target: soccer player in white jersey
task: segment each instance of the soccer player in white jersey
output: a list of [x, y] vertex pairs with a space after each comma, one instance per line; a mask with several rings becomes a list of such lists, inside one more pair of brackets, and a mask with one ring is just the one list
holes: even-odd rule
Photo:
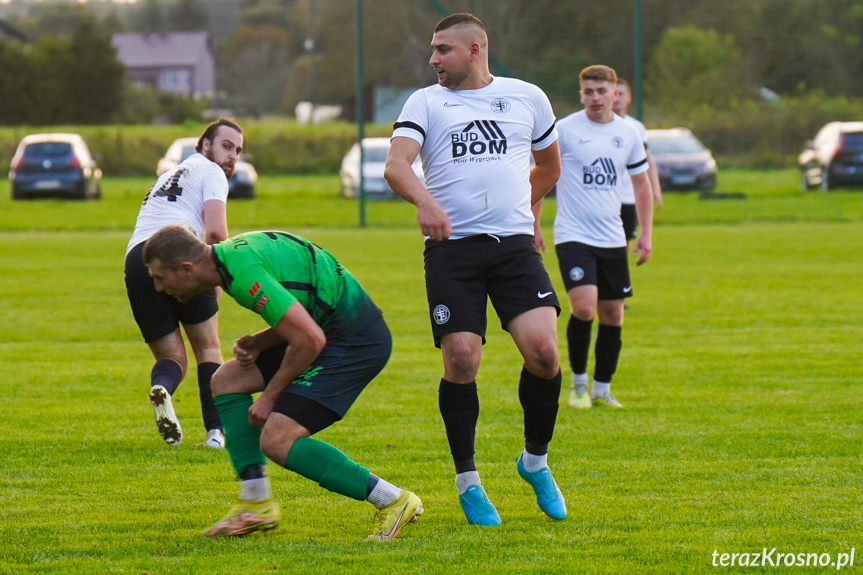
[[[515, 463], [518, 473], [533, 487], [539, 507], [550, 517], [562, 520], [566, 514], [565, 501], [547, 466], [547, 452], [556, 420], [561, 381], [555, 321], [561, 309], [540, 256], [534, 245], [532, 204], [540, 200], [559, 177], [560, 161], [554, 115], [548, 99], [538, 87], [518, 80], [491, 76], [488, 65], [488, 39], [482, 22], [471, 14], [457, 13], [444, 18], [435, 26], [430, 62], [439, 83], [413, 93], [405, 105], [395, 127], [384, 175], [395, 192], [416, 206], [418, 223], [426, 239], [424, 255], [427, 296], [435, 345], [442, 350], [444, 373], [439, 386], [439, 404], [456, 470], [456, 485], [461, 505], [469, 524], [500, 525], [501, 519], [482, 487], [474, 460], [475, 435], [479, 409], [476, 379], [485, 338], [487, 301], [489, 296], [504, 329], [510, 333], [524, 360], [517, 390], [524, 413], [525, 448]], [[422, 157], [426, 186], [417, 179], [410, 166], [419, 153]], [[537, 165], [530, 169], [531, 154]]]
[[228, 193], [228, 179], [233, 173], [236, 161], [243, 148], [244, 135], [241, 127], [232, 120], [218, 119], [206, 128], [196, 147], [197, 152], [158, 178], [145, 197], [137, 218], [135, 229], [127, 247], [125, 265], [125, 283], [134, 318], [155, 360], [151, 373], [150, 400], [154, 410], [158, 430], [165, 443], [176, 445], [182, 441], [182, 428], [174, 410], [171, 396], [180, 384], [187, 370], [188, 362], [184, 341], [179, 329], [182, 323], [197, 363], [197, 374], [203, 421], [208, 434], [204, 445], [213, 448], [224, 448], [224, 438], [221, 421], [213, 400], [210, 386], [212, 375], [223, 362], [217, 327], [217, 296], [215, 289], [197, 296], [191, 301], [183, 304], [165, 294], [156, 291], [142, 257], [144, 242], [164, 225], [178, 224], [187, 228], [201, 240], [213, 244], [227, 239], [226, 204]]
[[[662, 198], [661, 187], [655, 162], [649, 148], [646, 129], [643, 123], [637, 119], [628, 115], [628, 109], [632, 99], [630, 86], [626, 80], [618, 77], [617, 84], [618, 95], [613, 106], [613, 112], [637, 128], [644, 144], [647, 159], [649, 168], [647, 172], [651, 185], [655, 208], [658, 210], [662, 208], [663, 199]], [[622, 195], [621, 216], [626, 237], [628, 243], [636, 238], [637, 218], [634, 193], [631, 181], [627, 173], [623, 179], [624, 186]]]
[[[567, 329], [567, 341], [572, 374], [571, 407], [588, 408], [594, 406], [623, 407], [610, 391], [612, 376], [616, 370], [620, 352], [625, 298], [633, 296], [628, 267], [627, 244], [620, 215], [621, 193], [626, 172], [631, 176], [641, 233], [635, 241], [634, 254], [638, 255], [637, 266], [646, 263], [651, 255], [652, 215], [652, 195], [644, 146], [637, 129], [614, 114], [612, 109], [616, 91], [616, 72], [609, 67], [599, 65], [586, 67], [580, 74], [580, 97], [584, 109], [558, 122], [562, 169], [557, 186], [557, 212], [554, 225], [555, 245], [561, 271], [571, 306], [571, 315]], [[592, 389], [588, 392], [587, 364], [593, 319], [597, 314], [599, 318]]]

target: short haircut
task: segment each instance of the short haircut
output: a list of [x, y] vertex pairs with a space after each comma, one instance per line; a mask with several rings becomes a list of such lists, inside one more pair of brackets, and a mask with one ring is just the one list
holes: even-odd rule
[[243, 130], [236, 121], [226, 118], [221, 118], [209, 124], [199, 139], [195, 149], [199, 153], [201, 152], [204, 139], [208, 140], [212, 144], [217, 132], [220, 127], [225, 126], [230, 128], [238, 132], [245, 137]]
[[445, 17], [438, 22], [434, 29], [434, 33], [462, 24], [470, 24], [478, 26], [484, 32], [486, 32], [485, 28], [480, 19], [473, 15], [468, 13], [454, 13]]
[[630, 84], [625, 79], [618, 77], [616, 84], [618, 85], [622, 85], [626, 86], [627, 90], [630, 92], [632, 91], [631, 88]]
[[617, 76], [615, 70], [605, 65], [593, 65], [585, 68], [580, 72], [580, 81], [589, 80], [605, 82], [610, 82], [616, 85], [617, 83]]
[[207, 254], [206, 245], [182, 225], [172, 224], [163, 227], [156, 232], [146, 241], [143, 251], [143, 259], [146, 266], [158, 259], [164, 266], [170, 269], [177, 269], [182, 262], [198, 262], [203, 260]]

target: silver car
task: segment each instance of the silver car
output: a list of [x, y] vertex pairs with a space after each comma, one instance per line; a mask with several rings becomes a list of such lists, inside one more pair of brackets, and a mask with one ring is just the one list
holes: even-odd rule
[[[364, 167], [363, 171], [365, 194], [368, 199], [381, 199], [394, 198], [397, 196], [390, 187], [384, 177], [384, 169], [386, 160], [390, 147], [390, 138], [363, 138], [363, 157]], [[344, 158], [342, 162], [340, 171], [341, 185], [341, 195], [350, 198], [357, 197], [359, 188], [359, 145], [355, 143]], [[412, 167], [419, 180], [424, 183], [424, 177], [421, 162], [418, 156]]]

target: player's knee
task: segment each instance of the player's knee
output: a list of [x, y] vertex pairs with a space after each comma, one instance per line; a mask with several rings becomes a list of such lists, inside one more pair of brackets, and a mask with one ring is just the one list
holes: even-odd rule
[[552, 337], [548, 338], [542, 338], [529, 347], [529, 351], [524, 355], [525, 367], [533, 374], [544, 379], [551, 379], [556, 376], [559, 369], [559, 359], [556, 339]]
[[214, 397], [220, 395], [235, 392], [237, 377], [235, 370], [239, 367], [236, 361], [232, 360], [223, 364], [216, 370], [211, 379], [211, 392]]
[[478, 369], [479, 360], [471, 346], [465, 343], [458, 343], [446, 347], [443, 353], [445, 369], [447, 373], [447, 379], [458, 382], [466, 382], [474, 380]]
[[260, 439], [260, 447], [263, 454], [269, 459], [284, 467], [287, 456], [293, 444], [294, 439], [285, 435], [272, 432], [265, 426]]

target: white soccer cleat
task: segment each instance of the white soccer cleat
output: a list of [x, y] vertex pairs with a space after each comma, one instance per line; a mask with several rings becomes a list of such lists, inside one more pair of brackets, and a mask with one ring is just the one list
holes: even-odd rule
[[149, 396], [153, 407], [158, 431], [164, 441], [170, 445], [178, 445], [182, 440], [182, 430], [173, 408], [171, 396], [163, 386], [157, 385], [151, 388]]
[[217, 449], [223, 449], [225, 446], [225, 439], [223, 433], [220, 429], [213, 429], [208, 431], [205, 446], [210, 448]]

